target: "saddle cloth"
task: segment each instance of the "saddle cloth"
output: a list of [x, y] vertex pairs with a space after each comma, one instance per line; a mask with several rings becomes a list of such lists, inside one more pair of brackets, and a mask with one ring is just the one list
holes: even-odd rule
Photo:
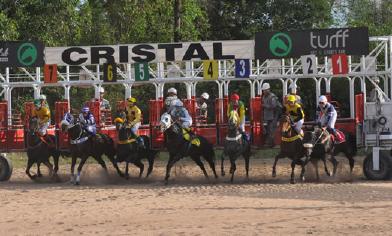
[[190, 141], [191, 144], [196, 146], [199, 147], [201, 142], [200, 143], [200, 139], [196, 137], [191, 140], [191, 136], [187, 130], [183, 129], [182, 128], [182, 133], [184, 138], [186, 141]]
[[336, 130], [336, 137], [335, 135], [331, 135], [331, 139], [335, 144], [339, 144], [344, 142], [346, 141], [345, 136], [343, 132], [337, 129]]

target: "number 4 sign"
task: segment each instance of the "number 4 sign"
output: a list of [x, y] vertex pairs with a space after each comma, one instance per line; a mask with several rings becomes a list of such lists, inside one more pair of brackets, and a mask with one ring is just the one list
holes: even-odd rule
[[57, 83], [57, 64], [45, 64], [44, 67], [44, 83]]
[[301, 56], [301, 62], [303, 70], [303, 74], [306, 75], [318, 74], [317, 73], [317, 65], [316, 56], [314, 55], [303, 55], [305, 56]]
[[214, 60], [206, 60], [204, 61], [203, 62], [203, 76], [205, 80], [217, 80], [219, 75], [218, 70], [218, 61]]
[[334, 54], [336, 55], [332, 55], [332, 67], [333, 73], [334, 75], [339, 74], [347, 74], [348, 72], [348, 62], [347, 55], [345, 54]]

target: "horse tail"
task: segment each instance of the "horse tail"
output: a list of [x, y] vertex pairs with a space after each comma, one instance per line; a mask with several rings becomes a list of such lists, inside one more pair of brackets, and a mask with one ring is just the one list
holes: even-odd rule
[[353, 135], [349, 133], [347, 133], [345, 134], [346, 138], [346, 141], [348, 145], [348, 149], [349, 148], [352, 155], [354, 156], [358, 153], [357, 152], [356, 137]]

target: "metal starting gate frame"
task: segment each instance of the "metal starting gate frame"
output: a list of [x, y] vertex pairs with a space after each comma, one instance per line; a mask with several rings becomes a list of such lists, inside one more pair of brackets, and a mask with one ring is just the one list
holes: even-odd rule
[[[311, 79], [315, 81], [316, 98], [320, 96], [323, 82], [328, 96], [331, 92], [331, 80], [335, 78], [345, 79], [349, 80], [349, 99], [350, 109], [349, 124], [354, 127], [354, 133], [357, 137], [357, 144], [369, 147], [380, 147], [384, 149], [392, 144], [392, 135], [380, 136], [380, 129], [373, 129], [374, 121], [384, 117], [392, 117], [392, 36], [369, 37], [370, 44], [373, 49], [369, 54], [358, 57], [348, 56], [348, 73], [343, 75], [333, 75], [331, 64], [327, 57], [317, 58], [317, 73], [309, 75], [304, 74], [300, 59], [284, 59], [260, 61], [251, 59], [249, 79], [235, 78], [235, 65], [234, 60], [224, 60], [218, 61], [219, 73], [218, 80], [212, 81], [218, 85], [218, 98], [215, 104], [216, 117], [217, 125], [225, 125], [225, 113], [229, 92], [229, 85], [231, 81], [248, 81], [250, 90], [251, 125], [253, 129], [253, 135], [261, 136], [262, 125], [261, 110], [261, 88], [264, 81], [277, 80], [281, 82], [283, 87], [283, 95], [287, 95], [287, 88], [289, 83], [295, 82], [300, 79]], [[117, 67], [117, 73], [120, 78], [115, 82], [103, 82], [102, 78], [103, 74], [99, 65], [91, 66], [59, 66], [57, 73], [59, 79], [58, 83], [48, 84], [44, 83], [42, 70], [38, 67], [33, 69], [17, 68], [23, 73], [11, 73], [11, 68], [6, 68], [0, 72], [0, 94], [6, 102], [7, 112], [1, 116], [7, 119], [0, 128], [9, 130], [12, 125], [12, 90], [16, 88], [34, 88], [34, 98], [38, 98], [43, 87], [62, 87], [64, 91], [64, 98], [70, 102], [70, 89], [74, 86], [92, 86], [95, 90], [95, 97], [99, 99], [99, 90], [102, 85], [119, 84], [125, 87], [125, 98], [131, 96], [133, 85], [151, 84], [155, 85], [155, 101], [163, 101], [165, 83], [183, 83], [186, 87], [186, 99], [190, 100], [196, 98], [196, 84], [203, 82], [211, 82], [203, 79], [203, 63], [196, 61], [179, 62], [149, 63], [150, 81], [135, 81], [133, 73], [133, 64], [122, 64]], [[385, 103], [366, 102], [366, 80], [374, 86], [386, 99]], [[383, 124], [377, 123], [377, 127], [382, 126], [382, 130], [392, 129], [392, 122], [387, 121]], [[361, 93], [356, 95], [354, 89], [356, 80], [360, 81]], [[381, 89], [373, 80], [376, 76], [384, 82]], [[377, 170], [378, 155], [375, 156], [373, 169]], [[172, 76], [170, 70], [176, 68], [177, 76]], [[11, 138], [8, 132], [5, 137], [0, 135], [1, 139]], [[81, 74], [87, 77], [87, 80], [79, 80]], [[160, 120], [150, 120], [150, 125], [155, 124]]]

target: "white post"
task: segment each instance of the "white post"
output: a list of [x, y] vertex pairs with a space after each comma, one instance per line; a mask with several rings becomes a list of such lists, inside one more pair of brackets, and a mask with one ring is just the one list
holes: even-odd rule
[[349, 87], [350, 103], [350, 118], [355, 118], [355, 101], [354, 88], [355, 80], [351, 78], [348, 77], [349, 81]]
[[127, 81], [131, 81], [132, 80], [132, 76], [131, 65], [129, 62], [127, 65]]
[[190, 82], [185, 82], [186, 88], [186, 93], [187, 99], [191, 99], [192, 95], [192, 83]]
[[316, 104], [318, 104], [318, 99], [321, 95], [321, 82], [323, 78], [318, 78], [320, 79], [315, 78], [316, 80]]
[[329, 93], [330, 95], [331, 90], [330, 85], [331, 87], [331, 81], [332, 77], [328, 78], [325, 78], [326, 86], [326, 93]]
[[38, 99], [40, 95], [40, 87], [38, 85], [34, 85], [33, 87], [34, 91], [34, 99]]
[[12, 89], [14, 88], [10, 87], [7, 87], [6, 94], [7, 98], [6, 96], [7, 101], [8, 111], [7, 110], [8, 116], [8, 126], [11, 126], [12, 124]]

